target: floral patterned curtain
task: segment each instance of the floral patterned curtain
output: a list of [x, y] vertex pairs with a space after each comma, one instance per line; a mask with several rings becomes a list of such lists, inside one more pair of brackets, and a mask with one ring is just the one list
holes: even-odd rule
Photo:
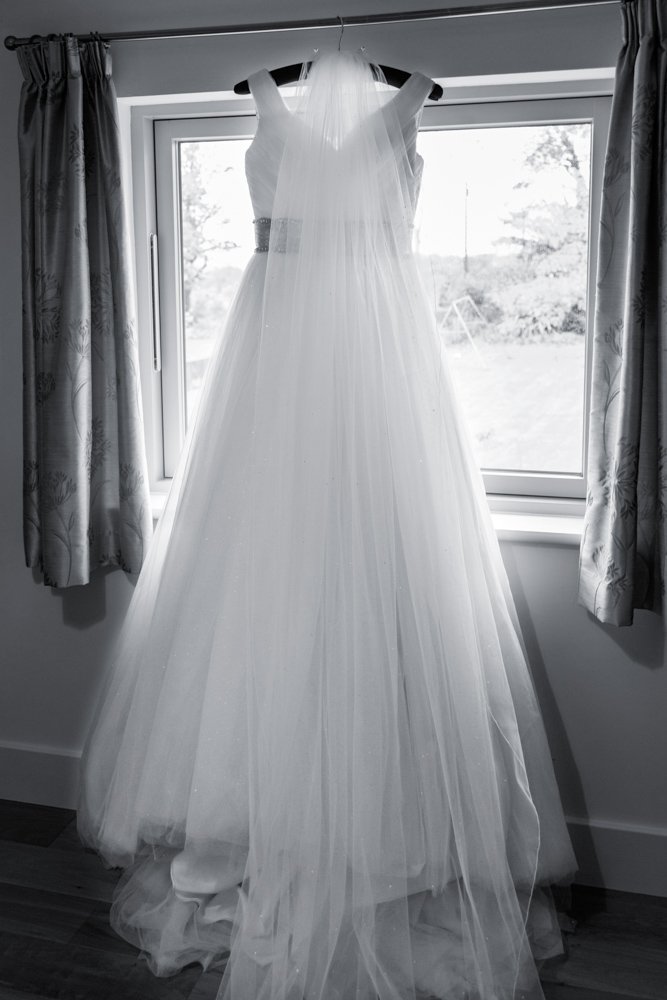
[[24, 540], [27, 564], [41, 569], [45, 584], [58, 587], [86, 584], [94, 568], [114, 564], [131, 573], [140, 570], [152, 529], [142, 425], [138, 357], [128, 243], [121, 186], [118, 119], [108, 46], [100, 40], [80, 44], [70, 35], [19, 47], [18, 56], [24, 77], [19, 114], [22, 220], [24, 391]]
[[603, 187], [597, 284], [588, 478], [589, 488], [580, 562], [580, 602], [600, 620], [617, 625], [631, 625], [636, 607], [662, 612], [666, 576], [667, 456], [667, 201], [664, 190], [667, 177], [667, 5], [664, 0], [630, 0], [621, 4], [623, 41], [617, 64]]

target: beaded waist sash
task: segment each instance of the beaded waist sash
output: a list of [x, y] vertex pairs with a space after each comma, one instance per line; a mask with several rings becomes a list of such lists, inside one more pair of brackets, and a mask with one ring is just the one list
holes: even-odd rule
[[272, 249], [282, 253], [298, 251], [300, 239], [301, 221], [296, 219], [261, 217], [253, 220], [255, 231], [255, 253], [268, 252], [271, 234], [274, 233], [274, 243]]
[[[297, 252], [300, 244], [301, 219], [261, 217], [253, 220], [255, 231], [255, 253], [264, 253], [269, 251], [270, 245], [272, 250], [281, 253]], [[387, 244], [398, 252], [405, 254], [411, 253], [411, 225], [406, 224], [400, 232], [396, 232], [396, 226], [392, 223], [387, 222], [382, 224]], [[361, 224], [355, 223], [356, 227]]]

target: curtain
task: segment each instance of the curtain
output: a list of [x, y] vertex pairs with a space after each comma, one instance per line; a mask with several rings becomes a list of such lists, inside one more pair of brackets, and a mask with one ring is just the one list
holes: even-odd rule
[[17, 49], [24, 80], [19, 111], [19, 148], [21, 175], [24, 387], [24, 541], [27, 565], [40, 568], [45, 584], [58, 587], [86, 584], [93, 569], [110, 564], [135, 573], [140, 570], [152, 529], [142, 423], [136, 325], [121, 177], [118, 119], [108, 46], [100, 40], [79, 44], [74, 37], [53, 37]]
[[662, 610], [665, 587], [665, 532], [667, 512], [667, 246], [667, 204], [664, 194], [667, 171], [665, 106], [667, 94], [667, 6], [663, 0], [636, 0], [621, 4], [623, 39], [617, 63], [602, 195], [594, 339], [588, 474], [589, 487], [580, 560], [579, 601], [601, 621], [619, 625], [632, 624], [634, 609]]

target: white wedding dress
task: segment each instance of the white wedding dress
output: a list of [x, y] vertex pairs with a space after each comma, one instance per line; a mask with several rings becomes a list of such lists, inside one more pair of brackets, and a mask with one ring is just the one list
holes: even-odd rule
[[422, 166], [415, 149], [419, 114], [432, 82], [415, 72], [398, 92], [377, 87], [364, 56], [335, 52], [317, 57], [292, 111], [265, 70], [250, 78], [259, 127], [246, 157], [260, 246], [248, 266], [209, 371], [195, 424], [119, 637], [83, 758], [78, 830], [109, 864], [125, 867], [111, 910], [114, 929], [145, 951], [154, 973], [167, 976], [193, 961], [221, 969], [220, 1000], [535, 1000], [542, 997], [535, 961], [562, 950], [553, 904], [539, 886], [569, 879], [575, 870], [545, 735], [480, 475], [454, 398], [440, 340], [408, 245]]

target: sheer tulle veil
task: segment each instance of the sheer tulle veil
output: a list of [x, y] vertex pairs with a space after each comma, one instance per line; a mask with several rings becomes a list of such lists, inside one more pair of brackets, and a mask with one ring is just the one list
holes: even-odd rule
[[[220, 399], [216, 361], [212, 366], [192, 442], [116, 656], [132, 662], [110, 685], [104, 719], [88, 749], [80, 821], [83, 836], [112, 860], [133, 861], [116, 903], [116, 924], [148, 950], [167, 949], [165, 927], [138, 930], [141, 892], [154, 891], [151, 919], [196, 942], [185, 956], [205, 962], [227, 943], [231, 949], [219, 993], [220, 1000], [536, 1000], [543, 997], [533, 956], [559, 950], [558, 927], [537, 885], [568, 876], [574, 868], [545, 737], [505, 573], [476, 464], [456, 406], [442, 348], [409, 246], [417, 186], [404, 138], [403, 93], [377, 87], [366, 56], [344, 52], [318, 55], [290, 110], [275, 197], [255, 350]], [[195, 496], [197, 467], [210, 463], [230, 400], [248, 416], [243, 454], [220, 480], [220, 498]], [[171, 611], [174, 617], [155, 640], [160, 648], [143, 674], [130, 644]], [[186, 504], [201, 533], [197, 561], [189, 555], [199, 536], [178, 527]], [[164, 580], [166, 566], [194, 593], [179, 604], [177, 588]], [[164, 778], [161, 789], [146, 783], [151, 754]], [[175, 649], [205, 665], [188, 675], [190, 661], [174, 663]], [[221, 561], [201, 576], [207, 548]], [[189, 622], [186, 609], [197, 600], [205, 611]], [[145, 725], [132, 736], [133, 712]]]

